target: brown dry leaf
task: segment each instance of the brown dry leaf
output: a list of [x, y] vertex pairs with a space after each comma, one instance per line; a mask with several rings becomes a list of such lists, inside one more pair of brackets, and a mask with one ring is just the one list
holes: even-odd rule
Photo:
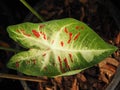
[[110, 83], [109, 82], [112, 77], [116, 72], [117, 66], [118, 68], [119, 63], [116, 59], [112, 58], [107, 58], [98, 64], [100, 69], [100, 72], [99, 79], [106, 83]]

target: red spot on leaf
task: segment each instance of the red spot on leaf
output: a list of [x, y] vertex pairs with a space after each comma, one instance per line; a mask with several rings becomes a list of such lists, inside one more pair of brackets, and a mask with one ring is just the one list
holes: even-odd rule
[[45, 34], [44, 33], [42, 34], [44, 39], [46, 40], [47, 38]]
[[60, 69], [63, 73], [64, 71], [64, 69], [62, 67], [62, 62], [60, 56], [58, 56], [59, 66], [60, 64]]
[[60, 43], [62, 47], [64, 46], [64, 42], [62, 40]]
[[70, 31], [69, 35], [69, 39], [67, 43], [69, 44], [71, 42], [72, 38], [72, 33]]
[[41, 29], [46, 25], [41, 24], [39, 27]]
[[17, 69], [19, 66], [19, 62], [16, 62], [15, 65]]
[[79, 33], [75, 35], [74, 40], [77, 40], [80, 35], [80, 33]]
[[24, 35], [30, 37], [32, 35], [24, 33], [23, 32]]
[[17, 29], [16, 32], [20, 33], [19, 29], [18, 31]]
[[67, 59], [68, 58], [64, 58], [64, 61], [66, 68], [70, 69]]
[[25, 30], [16, 30], [16, 32], [24, 34], [24, 35], [29, 37], [30, 36], [32, 35], [26, 33]]
[[16, 30], [16, 32], [21, 33], [22, 31], [22, 33], [26, 31], [22, 29], [23, 30]]
[[44, 32], [40, 32], [41, 36], [42, 34], [43, 39], [45, 39], [46, 41], [47, 38], [45, 33]]
[[72, 58], [72, 54], [69, 54], [69, 56], [72, 62], [73, 62]]
[[62, 63], [61, 60], [60, 56], [58, 56], [59, 63]]
[[77, 29], [75, 30], [82, 29], [83, 31], [84, 27], [85, 26], [76, 26], [75, 28]]
[[76, 30], [80, 29], [80, 26], [76, 26]]
[[32, 30], [32, 32], [38, 39], [40, 37], [40, 33], [35, 30]]
[[40, 31], [40, 34], [44, 33]]
[[68, 30], [65, 26], [64, 31], [66, 33], [68, 33]]

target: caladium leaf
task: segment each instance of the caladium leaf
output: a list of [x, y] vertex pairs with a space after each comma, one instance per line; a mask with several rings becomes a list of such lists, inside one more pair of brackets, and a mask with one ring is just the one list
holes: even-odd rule
[[32, 23], [28, 22], [20, 24], [9, 26], [7, 29], [10, 37], [18, 43], [24, 47], [30, 49], [27, 51], [21, 52], [13, 56], [10, 60], [7, 65], [9, 68], [17, 70], [25, 74], [35, 76], [46, 76], [51, 77], [60, 76], [64, 76], [76, 74], [83, 70], [88, 68], [98, 63], [102, 60], [107, 57], [114, 52], [117, 48], [107, 43], [95, 33], [92, 29], [82, 22], [79, 21], [71, 18], [64, 18], [66, 19], [54, 20], [42, 23]]

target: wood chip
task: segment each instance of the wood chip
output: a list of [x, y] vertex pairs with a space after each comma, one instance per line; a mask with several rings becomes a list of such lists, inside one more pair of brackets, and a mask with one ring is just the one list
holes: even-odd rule
[[77, 84], [77, 79], [75, 78], [72, 84], [72, 88], [69, 90], [79, 90]]
[[58, 77], [54, 78], [54, 81], [58, 84], [62, 84], [62, 77]]
[[100, 69], [100, 72], [99, 79], [106, 83], [109, 83], [110, 79], [111, 81], [112, 75], [113, 77], [116, 72], [117, 66], [118, 68], [119, 63], [116, 59], [112, 58], [107, 58], [98, 64]]
[[77, 79], [83, 82], [87, 82], [87, 79], [86, 78], [83, 74], [79, 73], [81, 74], [77, 74]]

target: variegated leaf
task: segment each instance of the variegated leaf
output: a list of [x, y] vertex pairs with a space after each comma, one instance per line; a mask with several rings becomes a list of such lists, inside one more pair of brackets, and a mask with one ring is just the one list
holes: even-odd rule
[[72, 75], [78, 73], [83, 70], [88, 68], [98, 63], [102, 60], [107, 57], [114, 52], [117, 48], [107, 43], [100, 37], [88, 26], [82, 22], [79, 21], [71, 18], [64, 18], [66, 19], [54, 20], [42, 23], [32, 23], [28, 22], [10, 26], [7, 29], [10, 37], [18, 43], [24, 47], [30, 49], [27, 51], [21, 52], [13, 56], [10, 60], [7, 65], [8, 67], [19, 71], [25, 74], [35, 76], [49, 76], [47, 77], [63, 76]]

